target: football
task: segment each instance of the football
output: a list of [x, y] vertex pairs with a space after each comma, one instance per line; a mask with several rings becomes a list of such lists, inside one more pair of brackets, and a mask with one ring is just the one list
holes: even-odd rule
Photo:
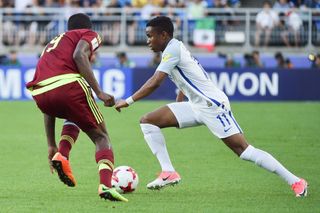
[[113, 172], [112, 181], [112, 186], [120, 193], [129, 193], [134, 191], [137, 187], [139, 180], [138, 175], [134, 169], [129, 166], [120, 166], [116, 168], [115, 168]]

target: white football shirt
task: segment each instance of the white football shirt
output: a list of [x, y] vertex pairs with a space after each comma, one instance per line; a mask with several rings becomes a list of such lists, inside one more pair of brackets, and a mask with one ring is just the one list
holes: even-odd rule
[[190, 53], [186, 48], [182, 42], [174, 38], [168, 43], [168, 44], [163, 52], [161, 62], [155, 71], [159, 71], [167, 73], [169, 77], [175, 84], [184, 94], [189, 100], [192, 104], [200, 106], [205, 104], [208, 105], [214, 105], [219, 106], [223, 103], [228, 106], [229, 104], [228, 99], [224, 92], [217, 88], [211, 80], [206, 72], [196, 59], [192, 57]]

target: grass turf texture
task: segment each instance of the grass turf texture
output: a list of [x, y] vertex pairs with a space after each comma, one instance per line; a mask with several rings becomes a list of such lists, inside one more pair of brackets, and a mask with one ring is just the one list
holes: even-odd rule
[[[57, 175], [50, 175], [47, 160], [47, 147], [44, 132], [42, 116], [33, 102], [0, 102], [0, 160], [0, 212], [140, 212], [275, 212], [320, 212], [320, 176], [319, 161], [320, 140], [318, 136], [320, 129], [320, 103], [233, 103], [233, 112], [251, 144], [269, 152], [293, 172], [306, 178], [309, 183], [309, 196], [304, 199], [297, 199], [287, 184], [280, 178], [250, 163], [240, 160], [221, 142], [204, 127], [199, 127], [180, 130], [173, 128], [164, 130], [168, 148], [175, 167], [182, 177], [182, 181], [178, 186], [166, 188], [162, 191], [151, 191], [146, 189], [146, 184], [155, 178], [160, 168], [156, 159], [151, 153], [144, 140], [139, 127], [139, 118], [145, 113], [167, 102], [139, 102], [119, 114], [113, 108], [103, 108], [101, 102], [99, 105], [105, 118], [115, 153], [116, 165], [128, 165], [133, 167], [139, 175], [140, 182], [136, 192], [126, 195], [129, 203], [116, 203], [102, 200], [97, 196], [98, 178], [97, 169], [94, 158], [94, 146], [85, 134], [81, 134], [71, 153], [71, 163], [78, 185], [74, 188], [68, 188], [58, 180]], [[58, 141], [62, 122], [58, 120], [56, 131]]]

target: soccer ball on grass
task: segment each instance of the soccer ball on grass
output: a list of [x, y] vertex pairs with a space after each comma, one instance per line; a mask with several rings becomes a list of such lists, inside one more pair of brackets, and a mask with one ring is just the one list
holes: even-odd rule
[[133, 168], [132, 168], [128, 166], [120, 166], [116, 168], [115, 168], [113, 172], [112, 181], [112, 186], [120, 193], [126, 193], [133, 192], [137, 187], [139, 180], [138, 175]]

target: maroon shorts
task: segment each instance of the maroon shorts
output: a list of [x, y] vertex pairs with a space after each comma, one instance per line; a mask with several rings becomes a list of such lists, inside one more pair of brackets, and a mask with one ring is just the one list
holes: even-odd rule
[[103, 122], [103, 117], [92, 95], [90, 87], [86, 85], [83, 81], [77, 81], [59, 87], [44, 93], [34, 96], [33, 97], [41, 111], [46, 114], [52, 116], [60, 118], [66, 119], [78, 125], [80, 129], [86, 132], [89, 130], [97, 128], [99, 124]]

